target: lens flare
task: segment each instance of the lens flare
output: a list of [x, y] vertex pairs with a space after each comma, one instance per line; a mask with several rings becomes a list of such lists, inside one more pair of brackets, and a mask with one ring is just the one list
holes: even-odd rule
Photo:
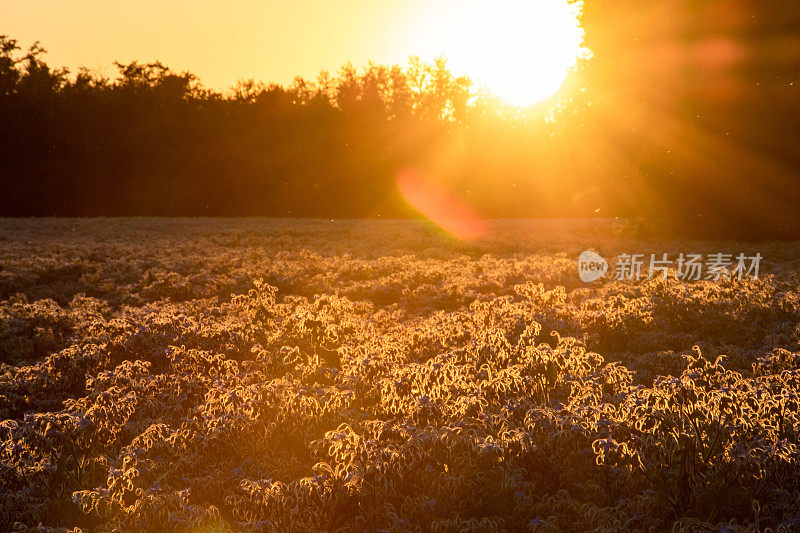
[[445, 231], [457, 239], [469, 241], [478, 239], [487, 235], [488, 229], [485, 221], [480, 218], [472, 209], [454, 195], [445, 187], [427, 178], [422, 174], [413, 170], [407, 169], [397, 173], [396, 180], [398, 189], [404, 200], [421, 214]]

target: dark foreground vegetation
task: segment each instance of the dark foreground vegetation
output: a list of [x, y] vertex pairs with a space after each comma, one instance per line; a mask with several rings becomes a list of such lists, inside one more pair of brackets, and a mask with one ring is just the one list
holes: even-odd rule
[[[0, 222], [0, 530], [29, 531], [80, 528], [86, 531], [665, 531], [795, 531], [800, 528], [799, 299], [800, 245], [634, 241], [597, 223], [496, 222], [488, 238], [466, 246], [416, 222], [324, 222], [245, 220], [61, 220]], [[630, 251], [759, 252], [766, 258], [761, 280], [617, 282], [606, 279], [589, 286], [577, 280], [576, 257], [589, 245], [607, 257]]]
[[396, 190], [397, 173], [412, 170], [441, 185], [484, 217], [587, 216], [599, 210], [601, 216], [644, 217], [650, 227], [703, 236], [760, 238], [800, 236], [800, 146], [800, 81], [797, 67], [800, 56], [800, 11], [791, 0], [764, 2], [733, 0], [657, 2], [584, 0], [586, 44], [594, 59], [580, 63], [559, 100], [520, 115], [484, 96], [476, 99], [469, 80], [454, 78], [443, 63], [351, 68], [282, 86], [245, 81], [222, 93], [204, 88], [192, 73], [176, 72], [157, 62], [119, 64], [110, 78], [85, 70], [71, 72], [48, 65], [39, 45], [23, 51], [11, 37], [0, 40], [0, 213], [7, 216], [144, 215], [334, 217], [405, 217], [415, 214]]

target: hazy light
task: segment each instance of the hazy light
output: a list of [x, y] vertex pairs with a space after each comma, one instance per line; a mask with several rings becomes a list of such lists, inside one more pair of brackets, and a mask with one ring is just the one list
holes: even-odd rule
[[425, 59], [442, 55], [448, 58], [448, 65], [454, 73], [468, 76], [496, 96], [512, 105], [526, 107], [540, 102], [554, 95], [564, 83], [570, 70], [586, 51], [581, 47], [583, 32], [578, 20], [579, 6], [564, 0], [444, 0], [436, 3], [418, 18], [411, 38], [419, 50], [419, 55]]

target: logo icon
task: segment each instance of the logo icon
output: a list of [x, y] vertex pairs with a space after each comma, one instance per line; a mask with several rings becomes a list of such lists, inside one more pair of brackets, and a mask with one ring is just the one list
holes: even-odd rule
[[609, 268], [608, 262], [603, 257], [592, 251], [585, 251], [580, 254], [578, 264], [578, 269], [580, 278], [583, 282], [588, 283], [592, 282], [604, 276]]

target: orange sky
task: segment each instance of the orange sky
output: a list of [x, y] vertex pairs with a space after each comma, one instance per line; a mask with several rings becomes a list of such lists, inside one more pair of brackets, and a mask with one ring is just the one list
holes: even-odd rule
[[276, 1], [231, 0], [225, 2], [204, 0], [26, 0], [22, 2], [0, 0], [0, 33], [16, 38], [26, 47], [38, 39], [48, 51], [48, 64], [73, 68], [83, 65], [110, 74], [112, 61], [159, 60], [176, 70], [188, 70], [198, 75], [204, 84], [215, 89], [225, 89], [239, 79], [288, 82], [297, 74], [314, 78], [322, 67], [334, 71], [347, 61], [360, 65], [371, 59], [381, 63], [404, 63], [410, 54], [420, 52], [409, 39], [402, 39], [411, 21], [422, 12], [426, 0], [310, 0]]

